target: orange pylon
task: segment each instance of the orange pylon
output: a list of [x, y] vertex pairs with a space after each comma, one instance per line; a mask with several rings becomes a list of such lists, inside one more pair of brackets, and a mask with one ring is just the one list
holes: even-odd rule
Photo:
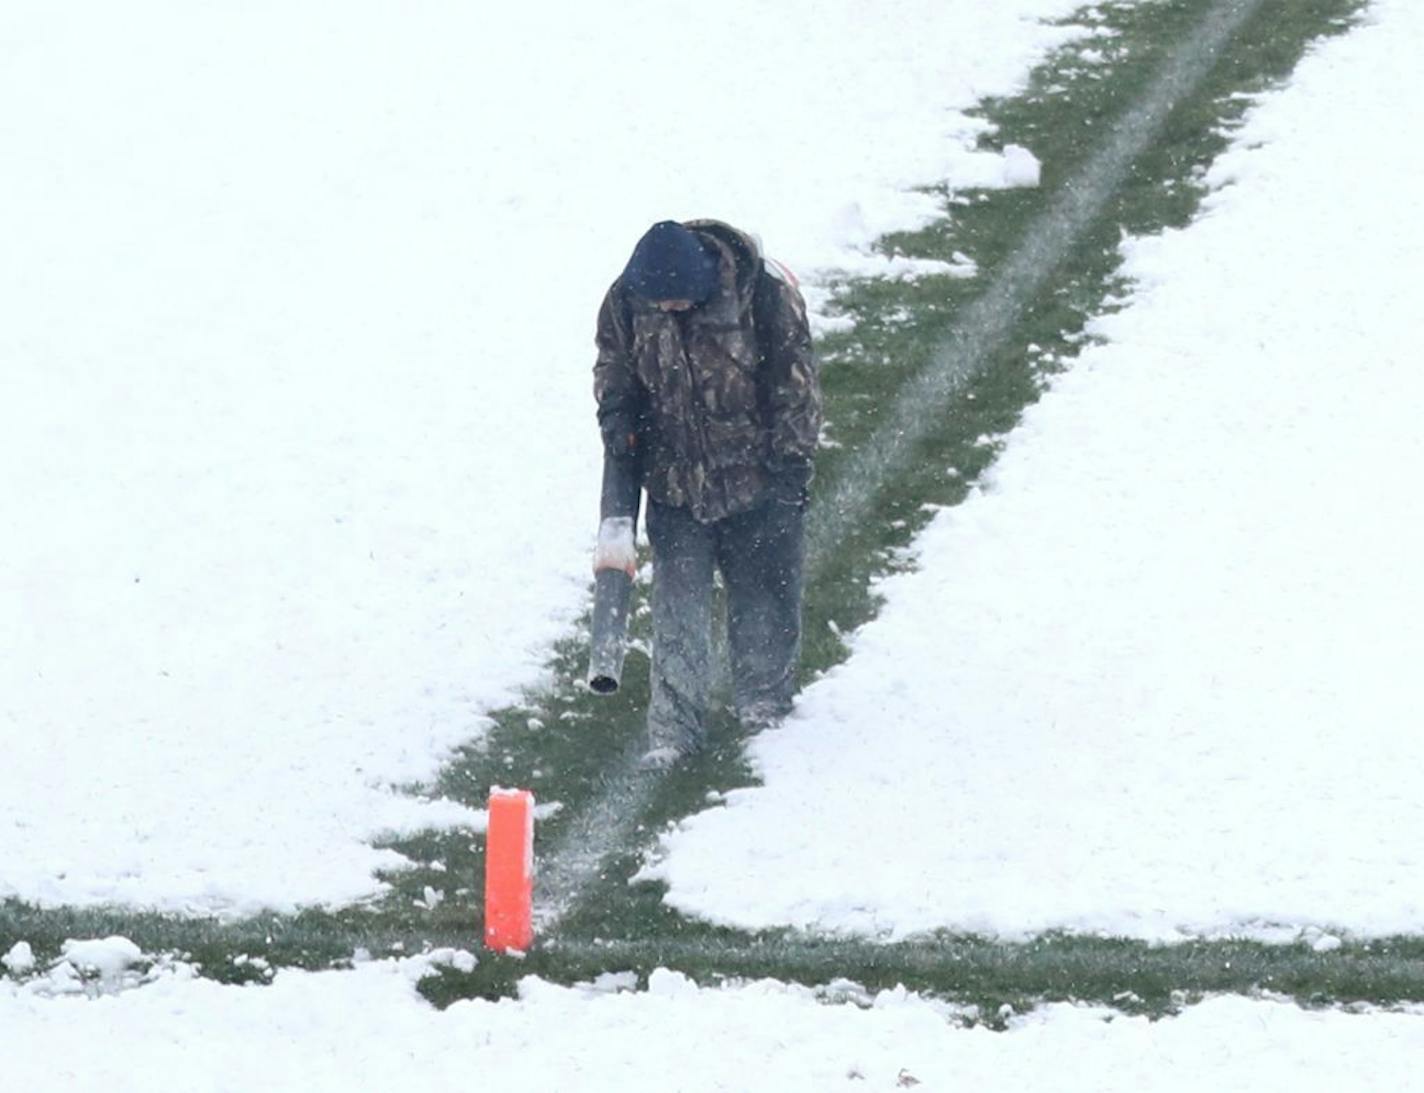
[[500, 951], [528, 951], [533, 941], [532, 911], [534, 800], [530, 791], [495, 787], [490, 791], [486, 845], [484, 942], [487, 948]]

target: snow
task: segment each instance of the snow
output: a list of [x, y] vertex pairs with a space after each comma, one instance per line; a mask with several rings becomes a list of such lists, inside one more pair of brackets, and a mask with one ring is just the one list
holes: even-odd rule
[[1041, 183], [1041, 162], [1028, 148], [1015, 144], [1009, 144], [1004, 147], [999, 184], [1005, 188], [1035, 188]]
[[[464, 1000], [438, 1012], [416, 996], [415, 983], [431, 970], [428, 958], [362, 963], [349, 972], [280, 971], [269, 986], [220, 986], [173, 969], [138, 990], [96, 997], [49, 997], [0, 979], [0, 1027], [6, 1028], [5, 1074], [13, 1088], [122, 1091], [288, 1088], [316, 1092], [357, 1088], [465, 1089], [484, 1076], [511, 1088], [639, 1091], [897, 1089], [915, 1081], [924, 1092], [972, 1087], [1072, 1091], [1242, 1089], [1259, 1091], [1357, 1088], [1367, 1074], [1370, 1085], [1400, 1091], [1418, 1087], [1417, 1062], [1424, 1047], [1424, 1012], [1309, 1010], [1272, 999], [1213, 998], [1157, 1023], [1094, 1006], [1050, 1005], [1010, 1019], [1005, 1033], [963, 1025], [967, 1012], [899, 988], [870, 996], [847, 985], [832, 993], [763, 980], [702, 989], [678, 973], [659, 968], [644, 992], [629, 991], [627, 975], [569, 989], [525, 978], [517, 1001]], [[827, 1005], [832, 995], [857, 1000]]]
[[[16, 982], [0, 981], [0, 998], [16, 993], [38, 998], [73, 996], [97, 998], [115, 994], [166, 978], [193, 978], [195, 969], [168, 955], [148, 956], [131, 940], [120, 935], [103, 938], [68, 939], [63, 942], [59, 956], [41, 965], [28, 941], [16, 942], [2, 962]], [[239, 965], [251, 962], [266, 968], [266, 961], [240, 956], [233, 961]]]
[[1344, 937], [1424, 930], [1424, 762], [1415, 727], [1424, 696], [1415, 662], [1424, 642], [1424, 527], [1411, 510], [1424, 455], [1416, 408], [1424, 394], [1418, 363], [1417, 285], [1424, 279], [1424, 205], [1419, 148], [1397, 141], [1398, 120], [1424, 108], [1416, 61], [1424, 40], [1424, 8], [1388, 0], [1373, 6], [1373, 25], [1318, 47], [1282, 93], [1265, 96], [1206, 179], [1214, 191], [1196, 224], [1125, 245], [1131, 306], [1096, 325], [1106, 344], [1086, 351], [1010, 436], [986, 487], [960, 507], [939, 513], [917, 543], [920, 571], [884, 581], [885, 611], [855, 638], [852, 659], [805, 692], [792, 721], [751, 748], [766, 785], [739, 791], [674, 831], [648, 875], [666, 879], [676, 908], [745, 928], [781, 925], [894, 937], [940, 928], [1016, 938], [1054, 929], [1162, 940], [1221, 935], [1306, 939], [1327, 950]]
[[26, 941], [17, 941], [9, 949], [0, 961], [11, 974], [18, 977], [26, 975], [34, 969], [36, 963], [32, 947]]
[[61, 946], [61, 957], [79, 971], [97, 975], [106, 980], [115, 980], [125, 971], [143, 960], [142, 950], [132, 941], [119, 935], [101, 939], [68, 939]]
[[[713, 211], [786, 229], [779, 252], [808, 268], [875, 268], [856, 246], [923, 213], [903, 182], [980, 169], [959, 148], [973, 124], [937, 109], [1010, 84], [1054, 35], [1017, 20], [1059, 4], [820, 6], [755, 11], [768, 35], [740, 35], [754, 8], [724, 4], [725, 24], [661, 57], [679, 13], [634, 3], [627, 24], [560, 10], [565, 37], [537, 35], [550, 10], [529, 4], [484, 36], [452, 33], [451, 9], [350, 6], [328, 23], [313, 4], [247, 8], [241, 20], [151, 1], [118, 16], [97, 7], [66, 31], [40, 6], [8, 5], [0, 20], [12, 56], [0, 73], [1, 163], [24, 192], [1, 208], [4, 375], [0, 593], [23, 612], [0, 616], [0, 896], [222, 910], [350, 898], [371, 889], [371, 831], [483, 820], [480, 813], [395, 795], [533, 673], [585, 587], [591, 525], [570, 499], [595, 496], [585, 399], [565, 396], [568, 360], [586, 358], [586, 307], [547, 316], [504, 286], [548, 285], [544, 299], [590, 301], [646, 220]], [[1395, 131], [1416, 98], [1424, 14], [1403, 0], [1377, 0], [1373, 27], [1322, 47], [1283, 94], [1267, 96], [1209, 178], [1219, 191], [1191, 229], [1127, 243], [1132, 303], [1009, 438], [989, 488], [920, 536], [920, 572], [885, 582], [886, 612], [854, 638], [854, 657], [807, 693], [793, 722], [755, 745], [767, 786], [722, 795], [667, 843], [672, 900], [712, 918], [901, 934], [941, 925], [1015, 936], [1052, 926], [1162, 938], [1222, 932], [1296, 937], [1327, 954], [1347, 935], [1421, 929], [1422, 759], [1411, 746], [1421, 536], [1406, 512], [1420, 461], [1409, 300], [1424, 266], [1417, 153]], [[1424, 1009], [1305, 1009], [1273, 997], [1213, 997], [1157, 1022], [1092, 1005], [1043, 1005], [990, 1032], [968, 1010], [907, 991], [740, 981], [706, 989], [673, 970], [609, 971], [576, 988], [525, 978], [516, 999], [427, 1006], [416, 983], [434, 970], [475, 971], [478, 956], [454, 947], [322, 973], [267, 968], [268, 985], [224, 986], [115, 937], [69, 940], [43, 968], [23, 938], [0, 957], [0, 1064], [7, 1088], [110, 1091], [509, 1087], [590, 1090], [1054, 1089], [1420, 1089]], [[795, 169], [825, 185], [783, 196], [702, 158], [675, 123], [725, 123], [754, 148], [800, 111]], [[713, 77], [730, 46], [749, 53], [774, 116], [666, 116], [645, 92], [667, 74]], [[646, 146], [666, 150], [655, 169], [567, 193], [569, 173], [606, 153], [633, 164]], [[551, 419], [537, 458], [517, 458], [530, 396]], [[530, 362], [517, 334], [532, 323], [551, 342]], [[517, 378], [480, 370], [485, 358], [521, 361]], [[503, 103], [467, 125], [463, 103]], [[1029, 176], [1005, 151], [998, 179]], [[795, 32], [805, 58], [775, 48]]]
[[881, 232], [918, 226], [940, 210], [916, 184], [1005, 174], [1005, 156], [974, 148], [985, 124], [962, 113], [983, 95], [1010, 93], [1048, 48], [1086, 29], [1050, 28], [1034, 20], [1069, 13], [1072, 1], [797, 0], [772, 6], [729, 0], [690, 34], [682, 10], [651, 0], [604, 8], [539, 2], [478, 9], [448, 0], [406, 9], [378, 3], [215, 6], [163, 0], [64, 7], [14, 0], [1, 11], [0, 124], [6, 199], [0, 206], [0, 373], [0, 601], [0, 824], [0, 894], [46, 905], [116, 903], [221, 915], [359, 899], [380, 888], [372, 875], [403, 860], [370, 844], [377, 834], [483, 823], [481, 812], [396, 791], [430, 778], [451, 749], [483, 732], [487, 713], [538, 682], [551, 648], [584, 606], [597, 515], [598, 443], [590, 398], [593, 312], [638, 235], [655, 219], [713, 215], [762, 232], [768, 249], [804, 273], [922, 273], [931, 266], [888, 262], [868, 249]]

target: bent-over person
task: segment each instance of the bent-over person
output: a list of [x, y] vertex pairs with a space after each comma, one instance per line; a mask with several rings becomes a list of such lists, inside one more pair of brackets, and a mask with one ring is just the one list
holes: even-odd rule
[[606, 295], [598, 317], [595, 392], [605, 452], [616, 457], [636, 451], [648, 502], [646, 524], [653, 555], [653, 641], [646, 766], [670, 765], [704, 743], [712, 671], [710, 663], [714, 572], [720, 571], [726, 591], [728, 640], [735, 712], [747, 728], [762, 728], [791, 709], [800, 650], [805, 515], [821, 418], [820, 390], [804, 302], [789, 272], [763, 256], [754, 237], [716, 220], [662, 221], [648, 230]]

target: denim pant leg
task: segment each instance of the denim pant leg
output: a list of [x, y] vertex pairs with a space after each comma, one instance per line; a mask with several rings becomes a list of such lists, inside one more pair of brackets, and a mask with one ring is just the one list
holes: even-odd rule
[[649, 748], [672, 747], [683, 751], [703, 743], [711, 677], [711, 615], [715, 535], [709, 526], [698, 523], [686, 509], [649, 500], [646, 525], [653, 554], [653, 633], [651, 691], [647, 717]]
[[804, 558], [804, 509], [771, 500], [751, 511], [721, 521], [718, 526], [718, 561], [726, 586], [728, 610], [728, 638], [735, 706], [740, 717], [757, 719], [782, 716], [789, 711], [795, 690], [801, 643], [801, 616]]

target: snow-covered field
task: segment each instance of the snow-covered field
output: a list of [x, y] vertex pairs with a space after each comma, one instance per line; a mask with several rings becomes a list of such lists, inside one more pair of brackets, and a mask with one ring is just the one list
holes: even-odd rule
[[377, 888], [371, 871], [399, 860], [368, 845], [374, 833], [480, 820], [449, 802], [417, 802], [390, 787], [430, 777], [450, 747], [481, 732], [483, 714], [537, 680], [549, 648], [582, 606], [596, 516], [598, 449], [590, 389], [593, 312], [639, 234], [655, 219], [713, 215], [762, 232], [769, 249], [803, 271], [899, 272], [864, 251], [875, 236], [934, 216], [934, 200], [907, 187], [948, 177], [993, 184], [1006, 170], [1001, 157], [967, 151], [982, 126], [959, 112], [985, 94], [1011, 91], [1046, 50], [1072, 33], [1033, 20], [1071, 12], [1073, 0], [722, 3], [690, 33], [686, 11], [651, 0], [602, 5], [319, 3], [66, 5], [14, 0], [0, 9], [0, 240], [0, 603], [0, 893], [50, 905], [114, 901], [177, 910], [233, 912], [358, 898]]
[[599, 1091], [808, 1091], [1003, 1089], [1073, 1091], [1328, 1090], [1385, 1089], [1398, 1093], [1424, 1088], [1417, 1067], [1424, 1050], [1424, 1011], [1380, 1012], [1307, 1011], [1287, 1002], [1221, 997], [1193, 1006], [1178, 1017], [1154, 1023], [1091, 1006], [1051, 1005], [1011, 1019], [1007, 1033], [961, 1026], [963, 1011], [897, 989], [835, 1006], [810, 989], [766, 981], [701, 990], [676, 972], [655, 971], [646, 991], [621, 990], [618, 976], [584, 988], [564, 988], [525, 979], [517, 1001], [465, 1001], [436, 1012], [414, 993], [428, 960], [370, 962], [347, 972], [280, 972], [271, 986], [224, 987], [171, 970], [140, 990], [102, 997], [47, 997], [0, 982], [0, 1018], [7, 1036], [0, 1063], [7, 1089], [152, 1093], [271, 1089], [465, 1090], [495, 1085], [511, 1089]]
[[1424, 7], [1401, 0], [1379, 0], [1370, 26], [1325, 45], [1301, 65], [1288, 90], [1262, 101], [1207, 179], [1216, 189], [1201, 220], [1184, 231], [1126, 243], [1131, 306], [1097, 325], [1107, 344], [1088, 350], [1012, 434], [983, 492], [937, 518], [917, 544], [922, 571], [885, 582], [886, 610], [856, 638], [852, 659], [804, 693], [795, 718], [752, 749], [766, 781], [673, 832], [658, 867], [678, 908], [748, 928], [780, 924], [898, 936], [939, 927], [1015, 937], [1054, 928], [1160, 939], [1229, 933], [1269, 938], [1424, 931], [1424, 756], [1417, 721], [1424, 697], [1417, 661], [1424, 644], [1424, 530], [1413, 501], [1424, 464], [1418, 287], [1424, 280], [1424, 158], [1416, 142], [1398, 140], [1398, 120], [1424, 111]]
[[[45, 7], [6, 6], [0, 28], [15, 63], [0, 67], [0, 167], [24, 199], [0, 203], [3, 397], [0, 407], [0, 596], [21, 608], [0, 618], [0, 897], [217, 909], [350, 898], [371, 889], [371, 830], [477, 818], [390, 794], [390, 782], [421, 776], [537, 665], [578, 604], [588, 546], [593, 440], [586, 393], [587, 309], [646, 220], [708, 212], [765, 226], [772, 247], [808, 268], [851, 264], [868, 235], [926, 213], [896, 188], [919, 178], [989, 169], [957, 153], [969, 123], [937, 107], [1011, 85], [1056, 33], [1019, 21], [1066, 4], [908, 4], [758, 10], [760, 39], [739, 4], [694, 47], [671, 12], [650, 3], [616, 26], [576, 11], [535, 50], [547, 8], [501, 14], [508, 26], [452, 24], [454, 9], [350, 6], [329, 26], [309, 6], [251, 7], [241, 20], [176, 3], [61, 26]], [[941, 925], [1015, 935], [1052, 926], [1160, 938], [1227, 931], [1286, 937], [1310, 926], [1365, 934], [1424, 929], [1424, 759], [1412, 745], [1424, 533], [1407, 516], [1424, 444], [1412, 426], [1413, 287], [1424, 274], [1419, 155], [1398, 129], [1420, 107], [1424, 11], [1407, 0], [1376, 0], [1374, 25], [1322, 46], [1283, 93], [1265, 99], [1214, 172], [1208, 215], [1184, 232], [1126, 244], [1135, 297], [1012, 436], [983, 495], [940, 515], [918, 543], [922, 571], [886, 582], [887, 607], [844, 666], [809, 690], [792, 722], [754, 745], [766, 782], [677, 830], [660, 865], [679, 907], [747, 925], [782, 923], [898, 935]], [[475, 1083], [576, 1090], [857, 1089], [1423, 1089], [1424, 1011], [1308, 1011], [1278, 999], [1212, 998], [1159, 1022], [1061, 1004], [1012, 1018], [1006, 1034], [959, 1025], [964, 1012], [899, 990], [837, 1006], [813, 990], [765, 981], [704, 990], [665, 970], [643, 992], [524, 981], [519, 999], [429, 1008], [413, 989], [432, 957], [361, 962], [350, 972], [277, 971], [270, 986], [223, 987], [176, 963], [144, 971], [130, 942], [80, 942], [55, 966], [32, 969], [22, 946], [0, 953], [0, 1084], [8, 1090], [466, 1089]], [[758, 68], [755, 124], [693, 94], [677, 117], [651, 105], [646, 81], [712, 82], [734, 47]], [[768, 155], [795, 131], [796, 159], [768, 185], [698, 151], [715, 124]], [[778, 29], [807, 50], [777, 53]]]

